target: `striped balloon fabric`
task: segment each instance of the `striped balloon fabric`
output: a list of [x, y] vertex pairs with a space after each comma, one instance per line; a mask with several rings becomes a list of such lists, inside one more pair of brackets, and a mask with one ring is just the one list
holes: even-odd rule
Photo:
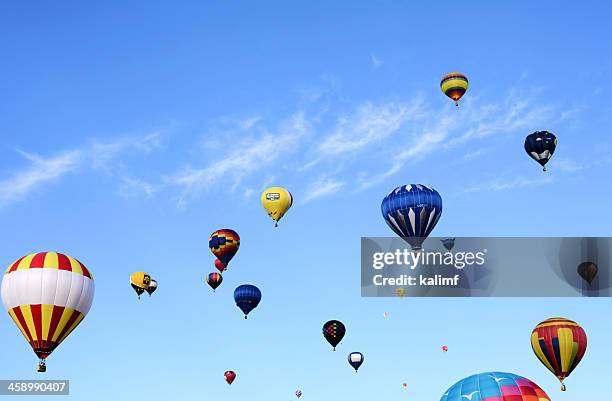
[[550, 318], [538, 324], [532, 333], [531, 338], [532, 349], [540, 361], [558, 378], [562, 385], [562, 390], [566, 390], [563, 382], [577, 366], [585, 354], [587, 346], [587, 336], [583, 329], [575, 322], [571, 320], [563, 318]]
[[457, 72], [453, 72], [444, 76], [440, 82], [440, 86], [443, 93], [448, 97], [455, 101], [455, 105], [458, 106], [458, 102], [460, 98], [464, 95], [468, 88], [468, 80], [466, 76], [462, 74]]
[[440, 218], [442, 211], [442, 198], [436, 190], [421, 184], [411, 184], [398, 187], [389, 193], [383, 200], [381, 206], [381, 212], [388, 226], [399, 236], [405, 240], [416, 250], [420, 249], [424, 240], [428, 237]]
[[548, 395], [536, 384], [530, 380], [520, 376], [511, 373], [495, 372], [488, 372], [470, 376], [456, 383], [441, 397], [440, 401], [550, 401]]
[[94, 284], [92, 275], [82, 263], [71, 257], [60, 253], [50, 252], [41, 252], [24, 256], [9, 266], [3, 277], [1, 290], [3, 303], [9, 314], [44, 365], [44, 361], [53, 351], [81, 322], [91, 307], [94, 294]]

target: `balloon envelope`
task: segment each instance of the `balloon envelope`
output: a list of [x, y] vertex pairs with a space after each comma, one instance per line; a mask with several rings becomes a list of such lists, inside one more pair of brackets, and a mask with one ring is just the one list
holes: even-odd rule
[[130, 282], [131, 286], [137, 294], [139, 296], [147, 290], [151, 281], [151, 278], [149, 274], [145, 272], [134, 272], [130, 277]]
[[323, 334], [325, 338], [332, 346], [334, 351], [336, 346], [340, 343], [346, 333], [346, 329], [343, 323], [337, 320], [330, 320], [323, 325]]
[[566, 390], [563, 382], [578, 365], [586, 352], [587, 344], [587, 337], [585, 332], [576, 322], [563, 318], [550, 318], [538, 324], [531, 334], [531, 344], [534, 352], [543, 365], [547, 367], [558, 379], [562, 385], [562, 390]]
[[590, 285], [596, 276], [598, 272], [598, 267], [596, 263], [590, 262], [584, 262], [579, 264], [577, 270], [578, 274]]
[[228, 229], [221, 229], [212, 233], [209, 239], [209, 247], [211, 251], [226, 268], [228, 264], [238, 251], [240, 244], [240, 237], [234, 230]]
[[261, 298], [261, 291], [255, 286], [249, 284], [245, 284], [240, 286], [235, 289], [234, 294], [234, 298], [237, 306], [242, 310], [244, 314], [246, 319], [248, 314], [257, 307], [260, 302]]
[[449, 388], [439, 401], [499, 401], [503, 400], [522, 401], [550, 401], [550, 399], [544, 391], [536, 384], [530, 380], [520, 376], [511, 373], [497, 372], [487, 372], [471, 376], [459, 381]]
[[444, 76], [440, 83], [440, 87], [443, 93], [448, 97], [455, 101], [456, 106], [460, 98], [464, 95], [468, 88], [468, 80], [466, 76], [462, 74], [457, 72], [453, 72]]
[[149, 295], [152, 295], [156, 290], [158, 286], [156, 280], [151, 279], [149, 284], [146, 290]]
[[542, 166], [544, 171], [547, 171], [545, 166], [552, 156], [555, 151], [557, 144], [557, 139], [555, 135], [547, 131], [537, 131], [527, 136], [524, 144], [524, 148], [528, 155]]
[[414, 250], [421, 249], [422, 243], [429, 235], [436, 225], [440, 218], [442, 211], [442, 199], [437, 191], [424, 185], [418, 184], [409, 184], [395, 188], [383, 200], [381, 206], [382, 215], [389, 227], [399, 236], [409, 243]]
[[232, 384], [236, 377], [236, 373], [234, 371], [230, 370], [229, 370], [224, 373], [224, 377], [227, 383], [230, 385]]
[[92, 304], [94, 293], [94, 281], [90, 271], [79, 261], [67, 255], [53, 252], [41, 252], [24, 256], [9, 266], [3, 277], [1, 289], [2, 301], [9, 314], [42, 363], [80, 323], [89, 311]]
[[218, 259], [215, 259], [214, 266], [218, 269], [220, 273], [222, 273], [226, 270], [226, 266]]
[[448, 238], [446, 239], [442, 239], [441, 241], [445, 249], [449, 250], [450, 252], [453, 248], [455, 244], [455, 238]]
[[359, 352], [351, 352], [348, 356], [348, 360], [349, 364], [355, 369], [356, 373], [362, 364], [364, 360], [363, 354]]
[[289, 191], [281, 187], [271, 187], [262, 192], [261, 201], [262, 205], [270, 217], [276, 222], [280, 220], [290, 208], [293, 202], [293, 196]]
[[210, 273], [206, 278], [206, 281], [209, 286], [214, 290], [220, 286], [222, 282], [223, 281], [222, 276], [220, 273], [212, 272], [214, 273]]

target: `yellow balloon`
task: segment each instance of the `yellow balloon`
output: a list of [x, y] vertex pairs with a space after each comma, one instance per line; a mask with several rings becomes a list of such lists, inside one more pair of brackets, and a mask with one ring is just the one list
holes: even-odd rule
[[132, 287], [137, 294], [139, 298], [142, 293], [148, 289], [151, 282], [151, 278], [149, 274], [145, 272], [134, 272], [130, 277], [130, 283]]
[[406, 296], [405, 295], [405, 289], [401, 287], [395, 290], [397, 296], [402, 297]]
[[130, 276], [130, 280], [131, 284], [137, 287], [145, 289], [148, 288], [151, 281], [151, 278], [149, 274], [145, 272], [135, 272]]
[[280, 220], [293, 204], [293, 198], [290, 192], [281, 187], [272, 187], [267, 189], [262, 193], [261, 202], [270, 217], [276, 222]]

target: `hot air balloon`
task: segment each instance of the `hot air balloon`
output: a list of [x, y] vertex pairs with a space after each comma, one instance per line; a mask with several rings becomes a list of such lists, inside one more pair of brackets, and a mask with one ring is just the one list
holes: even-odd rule
[[442, 350], [444, 353], [448, 352], [448, 346], [444, 345], [443, 347], [442, 345]]
[[218, 269], [220, 273], [222, 273], [226, 270], [226, 266], [218, 259], [215, 259], [214, 266]]
[[298, 399], [302, 396], [302, 391], [298, 389], [299, 390], [296, 390], [295, 394]]
[[134, 272], [130, 277], [130, 283], [132, 287], [137, 294], [139, 299], [142, 294], [147, 290], [151, 282], [151, 278], [149, 274], [145, 272]]
[[225, 271], [228, 264], [237, 252], [240, 245], [240, 237], [234, 230], [228, 229], [221, 229], [212, 233], [209, 240], [209, 247], [211, 251], [218, 259], [222, 263]]
[[503, 400], [522, 401], [550, 401], [548, 395], [536, 384], [530, 380], [512, 373], [496, 372], [487, 372], [470, 376], [457, 382], [444, 393], [440, 401], [469, 401], [499, 401]]
[[336, 346], [340, 343], [346, 333], [346, 329], [343, 323], [337, 320], [330, 320], [323, 325], [323, 334], [325, 338], [333, 348], [334, 352]]
[[446, 249], [450, 252], [453, 248], [455, 244], [455, 238], [448, 238], [446, 239], [442, 239], [441, 241], [445, 249]]
[[395, 188], [383, 200], [381, 206], [382, 215], [389, 227], [398, 235], [411, 245], [412, 249], [417, 250], [421, 249], [423, 242], [435, 227], [442, 213], [442, 199], [438, 192], [433, 189], [421, 184], [410, 184]]
[[383, 312], [383, 317], [387, 318], [388, 316], [388, 312]]
[[396, 295], [400, 297], [404, 297], [406, 292], [406, 290], [404, 288], [400, 287], [395, 290]]
[[272, 187], [265, 190], [262, 194], [261, 201], [263, 206], [270, 217], [276, 222], [274, 227], [278, 226], [278, 222], [290, 208], [293, 202], [293, 198], [291, 193], [282, 187]]
[[236, 373], [234, 371], [230, 370], [229, 370], [224, 373], [224, 377], [227, 383], [230, 385], [232, 384], [236, 377]]
[[576, 322], [563, 318], [550, 318], [538, 324], [532, 333], [531, 338], [532, 349], [540, 361], [558, 378], [561, 383], [561, 390], [566, 391], [564, 381], [576, 367], [584, 356], [587, 346], [587, 337], [585, 332]]
[[2, 279], [1, 294], [3, 303], [9, 314], [39, 359], [38, 372], [46, 372], [45, 360], [58, 346], [82, 321], [90, 309], [94, 294], [94, 282], [90, 271], [79, 261], [67, 255], [53, 252], [39, 252], [22, 257], [8, 267]]
[[543, 171], [547, 171], [546, 166], [545, 166], [554, 153], [557, 145], [557, 139], [555, 135], [547, 131], [537, 131], [527, 136], [525, 140], [524, 147], [528, 155], [539, 163], [543, 167]]
[[355, 369], [355, 372], [357, 372], [359, 368], [362, 364], [364, 360], [363, 354], [359, 352], [351, 352], [348, 356], [348, 361], [351, 366]]
[[209, 286], [213, 289], [213, 292], [220, 286], [223, 280], [222, 276], [220, 273], [212, 272], [214, 273], [210, 273], [206, 278], [206, 281]]
[[261, 293], [259, 289], [255, 286], [248, 284], [244, 284], [236, 288], [234, 292], [234, 299], [238, 307], [243, 311], [245, 319], [247, 319], [247, 315], [255, 308], [257, 307], [260, 302], [261, 298]]
[[577, 270], [578, 274], [590, 285], [596, 276], [598, 272], [598, 267], [596, 263], [590, 262], [584, 262], [579, 264]]
[[150, 283], [146, 289], [146, 290], [150, 297], [156, 290], [157, 288], [157, 281], [151, 278]]
[[457, 72], [453, 72], [444, 76], [440, 82], [440, 86], [443, 93], [450, 98], [455, 101], [455, 105], [458, 106], [459, 99], [464, 95], [468, 88], [468, 80], [466, 76], [462, 74]]
[[408, 386], [407, 383], [402, 383], [402, 387], [405, 388], [409, 387]]

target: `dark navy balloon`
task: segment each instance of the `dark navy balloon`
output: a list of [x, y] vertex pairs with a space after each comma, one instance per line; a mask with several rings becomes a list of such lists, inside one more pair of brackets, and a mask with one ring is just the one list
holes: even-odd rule
[[442, 239], [441, 241], [444, 247], [445, 248], [449, 251], [451, 251], [453, 248], [455, 244], [455, 238], [445, 238], [447, 239]]
[[248, 314], [255, 308], [257, 307], [261, 299], [261, 291], [255, 286], [249, 284], [245, 284], [240, 286], [235, 289], [234, 294], [234, 298], [237, 306], [242, 310], [244, 314], [246, 319]]
[[362, 364], [364, 360], [363, 354], [359, 352], [351, 352], [348, 357], [348, 361], [349, 363], [355, 370], [357, 372], [359, 368]]
[[557, 146], [557, 139], [554, 134], [547, 131], [537, 131], [527, 136], [525, 140], [524, 147], [528, 155], [535, 160], [542, 166], [544, 171], [546, 171], [546, 164], [552, 156]]
[[383, 200], [381, 206], [382, 215], [389, 227], [399, 236], [409, 243], [414, 250], [421, 249], [423, 241], [428, 237], [440, 218], [442, 211], [442, 199], [437, 191], [424, 185], [418, 184], [411, 184], [399, 187], [390, 192]]
[[339, 344], [345, 335], [346, 331], [345, 325], [341, 321], [335, 320], [330, 320], [323, 325], [323, 334], [325, 338], [332, 346], [335, 352], [335, 347]]

